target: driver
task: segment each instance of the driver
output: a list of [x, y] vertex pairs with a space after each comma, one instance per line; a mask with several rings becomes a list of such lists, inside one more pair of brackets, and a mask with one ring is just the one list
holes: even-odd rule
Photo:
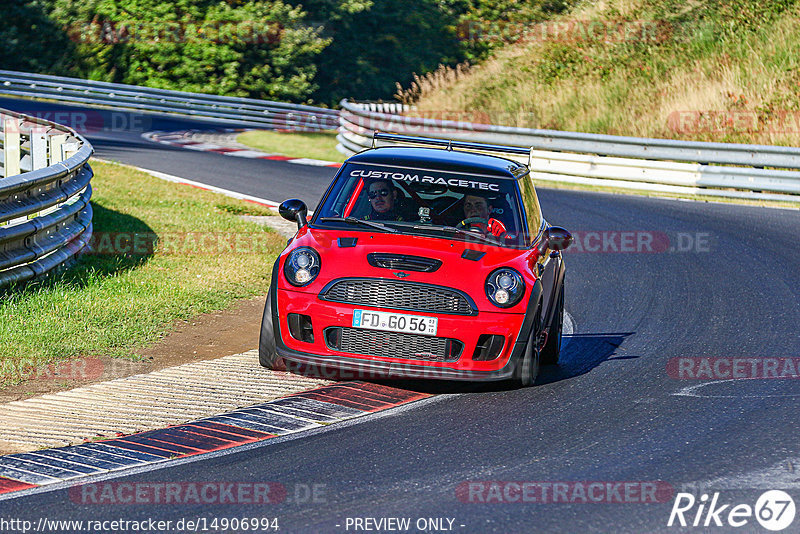
[[370, 213], [363, 217], [364, 220], [381, 220], [402, 221], [403, 218], [398, 211], [398, 201], [399, 191], [390, 180], [379, 179], [370, 183], [368, 190], [368, 197], [370, 205]]
[[506, 233], [506, 229], [501, 221], [490, 216], [494, 208], [486, 198], [477, 195], [467, 194], [464, 198], [464, 213], [465, 219], [458, 226], [473, 230], [477, 230], [485, 234], [490, 234], [494, 236], [499, 237]]

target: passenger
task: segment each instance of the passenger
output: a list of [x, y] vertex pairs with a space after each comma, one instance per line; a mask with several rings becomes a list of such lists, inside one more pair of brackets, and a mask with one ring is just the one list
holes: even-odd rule
[[507, 231], [504, 225], [501, 221], [490, 216], [494, 209], [489, 200], [481, 196], [468, 194], [464, 198], [464, 213], [465, 219], [457, 226], [473, 230], [478, 230], [484, 234], [499, 237], [503, 236]]
[[368, 196], [371, 209], [369, 214], [363, 217], [364, 220], [378, 220], [401, 221], [405, 220], [400, 211], [399, 200], [400, 193], [391, 181], [382, 179], [371, 182], [368, 191]]

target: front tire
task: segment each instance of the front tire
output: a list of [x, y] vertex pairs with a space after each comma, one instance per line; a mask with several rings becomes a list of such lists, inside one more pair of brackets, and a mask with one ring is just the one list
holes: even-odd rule
[[542, 365], [555, 365], [559, 363], [560, 349], [563, 333], [564, 299], [564, 284], [562, 283], [557, 301], [555, 307], [555, 312], [552, 318], [547, 341], [541, 353], [541, 361]]
[[512, 380], [513, 385], [519, 388], [532, 386], [535, 382], [539, 372], [540, 360], [540, 355], [539, 346], [537, 341], [541, 327], [541, 305], [536, 313], [533, 327], [524, 353], [520, 361], [517, 363]]
[[260, 365], [269, 369], [279, 371], [286, 371], [284, 359], [277, 354], [275, 335], [272, 319], [272, 299], [271, 290], [268, 293], [264, 312], [262, 320], [259, 344], [259, 361]]

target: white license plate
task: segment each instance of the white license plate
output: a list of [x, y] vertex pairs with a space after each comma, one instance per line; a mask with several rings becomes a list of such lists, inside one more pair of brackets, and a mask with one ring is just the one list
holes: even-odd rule
[[379, 330], [435, 336], [437, 332], [438, 322], [438, 318], [369, 310], [354, 310], [352, 326], [356, 328]]

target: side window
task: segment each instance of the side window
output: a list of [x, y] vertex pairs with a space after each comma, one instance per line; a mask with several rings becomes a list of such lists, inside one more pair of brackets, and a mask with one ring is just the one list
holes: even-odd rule
[[516, 232], [515, 218], [512, 211], [508, 200], [509, 196], [508, 194], [503, 194], [491, 200], [493, 209], [492, 213], [490, 213], [490, 217], [501, 221], [508, 230], [512, 232]]
[[528, 241], [530, 243], [538, 236], [542, 223], [542, 218], [541, 209], [532, 179], [528, 174], [517, 179], [521, 191], [523, 207], [525, 211], [525, 216], [527, 223], [527, 228], [529, 236]]

